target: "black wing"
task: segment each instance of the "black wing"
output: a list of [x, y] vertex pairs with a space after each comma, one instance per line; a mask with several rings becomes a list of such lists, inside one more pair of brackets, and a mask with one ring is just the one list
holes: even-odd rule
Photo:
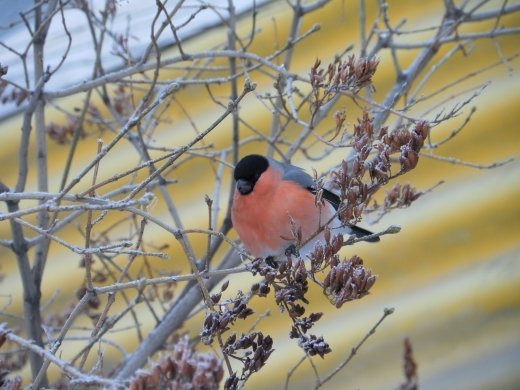
[[[330, 191], [326, 189], [322, 189], [322, 198], [328, 201], [337, 211], [341, 203], [341, 200], [337, 195]], [[359, 227], [355, 225], [349, 225], [349, 227], [352, 231], [352, 232], [356, 237], [361, 238], [367, 236], [374, 234], [373, 233], [363, 228]], [[376, 242], [380, 241], [380, 237], [377, 237], [366, 240], [368, 242]], [[318, 193], [314, 187], [307, 187], [308, 190], [314, 194]]]

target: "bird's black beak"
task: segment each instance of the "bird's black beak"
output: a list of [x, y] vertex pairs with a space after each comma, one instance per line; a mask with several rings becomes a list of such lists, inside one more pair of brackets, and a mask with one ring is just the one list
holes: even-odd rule
[[251, 182], [247, 180], [243, 179], [238, 179], [236, 183], [236, 187], [240, 194], [245, 195], [249, 194], [253, 189], [253, 186]]

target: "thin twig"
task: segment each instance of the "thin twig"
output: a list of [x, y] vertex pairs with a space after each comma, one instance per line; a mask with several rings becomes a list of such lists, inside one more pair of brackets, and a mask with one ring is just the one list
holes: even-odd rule
[[353, 358], [368, 338], [374, 334], [381, 323], [390, 315], [394, 313], [394, 308], [385, 308], [383, 315], [378, 321], [352, 350], [348, 357], [337, 367], [330, 373], [324, 378], [320, 381], [316, 383], [315, 387], [316, 389], [322, 386], [331, 379], [345, 367]]
[[99, 385], [111, 387], [115, 386], [116, 387], [124, 385], [116, 380], [105, 379], [91, 374], [85, 374], [66, 362], [58, 358], [53, 354], [30, 341], [18, 336], [8, 329], [5, 324], [0, 324], [0, 333], [8, 340], [18, 345], [24, 349], [32, 352], [56, 365], [60, 370], [69, 376], [74, 380], [86, 385]]
[[503, 160], [494, 162], [489, 164], [485, 164], [473, 163], [462, 160], [452, 157], [448, 157], [436, 155], [428, 152], [421, 152], [420, 155], [421, 156], [441, 161], [457, 165], [465, 166], [478, 169], [493, 169], [510, 163], [516, 159], [512, 157]]

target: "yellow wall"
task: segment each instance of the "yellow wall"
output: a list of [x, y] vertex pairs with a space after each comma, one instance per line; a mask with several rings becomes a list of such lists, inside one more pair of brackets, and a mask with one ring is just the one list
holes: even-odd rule
[[[409, 209], [394, 211], [371, 229], [375, 230], [394, 224], [402, 226], [401, 234], [384, 237], [378, 245], [363, 244], [345, 250], [345, 254], [358, 253], [379, 278], [368, 297], [337, 310], [314, 287], [309, 311], [324, 311], [325, 315], [313, 331], [324, 335], [334, 351], [323, 360], [315, 359], [322, 376], [336, 367], [381, 315], [384, 307], [394, 307], [397, 311], [386, 320], [353, 360], [331, 383], [328, 388], [368, 389], [395, 388], [402, 380], [402, 339], [410, 336], [415, 353], [420, 381], [427, 388], [514, 388], [520, 381], [520, 340], [518, 331], [520, 323], [520, 222], [520, 138], [518, 134], [520, 92], [516, 60], [510, 65], [515, 69], [510, 76], [505, 66], [500, 65], [462, 84], [467, 87], [489, 79], [493, 83], [473, 102], [479, 107], [469, 125], [452, 141], [434, 152], [472, 162], [486, 164], [514, 157], [514, 162], [492, 170], [482, 170], [421, 158], [418, 168], [401, 179], [424, 190], [445, 179], [443, 184], [414, 203]], [[306, 74], [318, 56], [325, 64], [338, 52], [358, 39], [356, 2], [338, 1], [306, 18], [302, 26], [302, 32], [317, 22], [322, 29], [296, 48], [293, 70]], [[281, 388], [287, 372], [303, 355], [295, 342], [287, 339], [291, 322], [280, 314], [270, 298], [255, 302], [258, 313], [270, 307], [271, 315], [260, 322], [258, 328], [273, 336], [275, 351], [264, 369], [249, 382], [248, 388]], [[196, 160], [174, 173], [180, 183], [171, 187], [172, 198], [178, 203], [187, 227], [207, 227], [203, 195], [212, 193], [214, 183], [209, 162]], [[52, 245], [43, 285], [44, 302], [59, 290], [51, 311], [69, 304], [69, 295], [82, 281], [83, 271], [77, 267], [79, 257], [57, 245]], [[273, 17], [282, 43], [290, 18], [284, 1], [260, 10], [257, 22], [261, 30], [251, 51], [264, 55], [274, 51]], [[3, 141], [0, 146], [1, 181], [12, 187], [16, 181], [20, 115], [2, 123]], [[470, 59], [458, 56], [426, 86], [431, 90], [466, 73], [470, 62], [488, 64], [499, 60], [495, 45], [479, 42]], [[439, 2], [391, 1], [391, 16], [396, 20], [405, 16], [414, 27], [435, 25], [442, 10]], [[177, 96], [193, 115], [199, 129], [203, 129], [223, 111], [205, 98], [202, 86], [184, 91]], [[5, 276], [0, 285], [0, 294], [11, 295], [12, 303], [6, 311], [20, 315], [22, 299], [15, 259], [9, 251], [0, 246], [1, 270]], [[171, 123], [162, 125], [154, 138], [158, 146], [178, 146], [192, 138], [194, 132], [178, 107], [171, 107]], [[101, 177], [106, 178], [137, 164], [138, 160], [129, 143], [123, 143], [101, 162]], [[167, 233], [150, 224], [147, 237], [155, 243], [170, 242], [170, 261], [153, 261], [168, 270], [188, 270], [184, 258], [177, 255], [179, 248]], [[272, 122], [269, 113], [250, 95], [241, 106], [241, 115], [258, 128], [268, 131]], [[49, 141], [51, 191], [56, 191], [67, 148]], [[395, 79], [390, 56], [384, 53], [374, 82], [379, 100]], [[95, 154], [97, 136], [109, 142], [113, 134], [105, 133], [82, 141], [73, 169], [76, 174]], [[224, 30], [217, 29], [187, 43], [187, 51], [205, 50], [225, 40]], [[315, 378], [307, 362], [302, 364], [291, 381], [293, 388], [312, 388]], [[231, 122], [226, 121], [204, 141], [222, 147], [229, 145]], [[298, 154], [293, 162], [322, 169], [341, 160], [343, 151], [338, 149], [319, 164], [307, 162]], [[463, 121], [463, 116], [433, 130], [433, 139], [440, 139]], [[82, 239], [73, 225], [59, 233], [60, 238], [82, 245]], [[230, 290], [247, 289], [253, 279], [242, 275], [231, 278]], [[515, 38], [499, 38], [499, 43], [507, 56], [518, 49]], [[130, 349], [136, 344], [132, 332], [113, 335]], [[195, 335], [201, 331], [200, 315], [187, 324], [186, 330]], [[158, 203], [151, 212], [171, 223], [164, 204]], [[199, 256], [205, 251], [205, 239], [195, 236], [193, 242]], [[272, 88], [272, 81], [258, 75], [259, 92]], [[0, 221], [0, 238], [9, 238], [9, 223]], [[80, 97], [59, 102], [69, 108], [81, 104]], [[503, 25], [518, 26], [518, 16], [503, 19]], [[410, 63], [417, 50], [403, 54], [403, 64]], [[61, 121], [63, 116], [50, 110], [48, 121]], [[248, 32], [250, 19], [243, 19], [240, 25], [240, 32]], [[214, 90], [223, 97], [228, 94], [228, 85]], [[28, 190], [35, 190], [33, 170], [28, 182]], [[118, 354], [106, 347], [109, 358], [119, 358]], [[152, 318], [141, 321], [152, 328]], [[244, 128], [243, 137], [253, 134]], [[369, 21], [375, 10], [369, 9]], [[87, 188], [82, 182], [77, 190]]]

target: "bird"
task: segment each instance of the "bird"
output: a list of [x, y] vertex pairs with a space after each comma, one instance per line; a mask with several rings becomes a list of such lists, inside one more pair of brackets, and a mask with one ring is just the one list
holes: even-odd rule
[[[301, 242], [304, 243], [320, 229], [327, 225], [333, 234], [339, 229], [345, 234], [352, 234], [358, 237], [370, 236], [371, 232], [355, 225], [344, 225], [336, 214], [341, 202], [339, 196], [326, 189], [322, 189], [321, 201], [317, 202], [316, 197], [318, 190], [312, 177], [299, 167], [257, 154], [244, 156], [236, 165], [234, 171], [235, 186], [231, 210], [232, 223], [247, 251], [253, 256], [272, 259], [280, 255], [291, 253], [296, 247], [295, 229], [301, 229]], [[318, 241], [324, 242], [324, 235], [323, 231], [294, 252], [305, 258], [313, 249]], [[379, 237], [370, 237], [367, 241], [379, 241]]]

